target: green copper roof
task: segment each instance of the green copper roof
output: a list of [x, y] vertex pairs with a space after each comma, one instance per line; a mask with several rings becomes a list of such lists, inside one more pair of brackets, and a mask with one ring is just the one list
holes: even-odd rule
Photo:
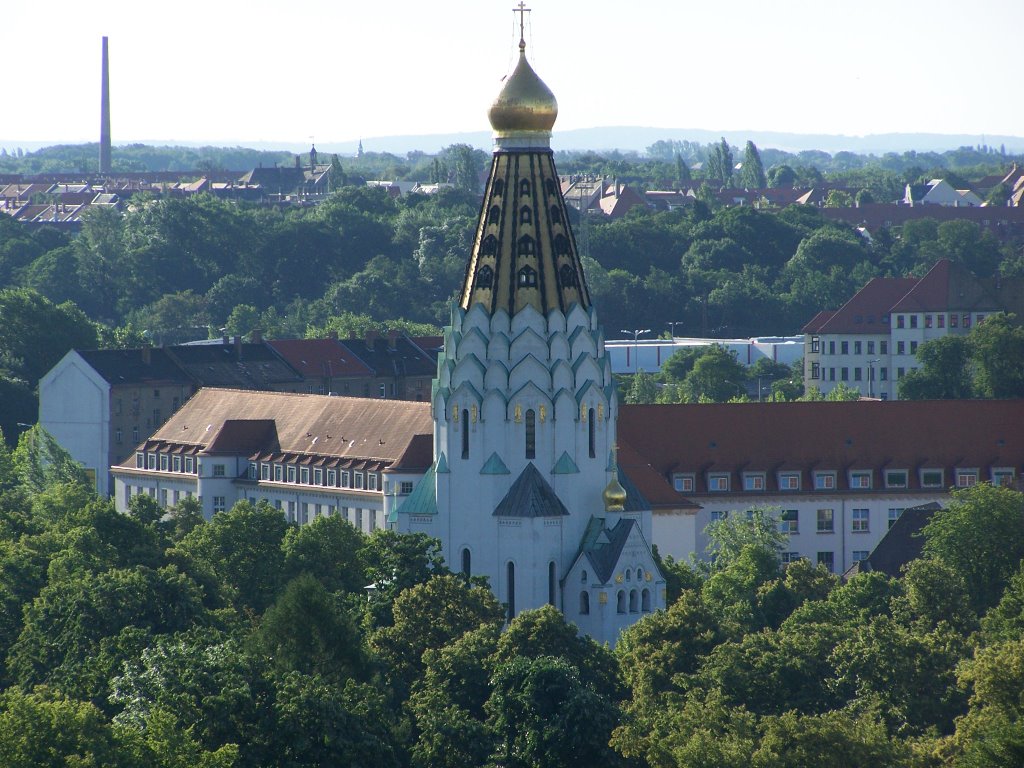
[[403, 514], [414, 515], [436, 515], [438, 511], [436, 503], [436, 484], [435, 469], [431, 467], [416, 486], [413, 491], [389, 517], [389, 522], [395, 522], [394, 516]]
[[580, 472], [579, 468], [567, 452], [563, 452], [552, 470], [552, 474], [575, 474]]
[[507, 475], [511, 473], [508, 468], [495, 451], [488, 459], [480, 470], [480, 474], [485, 475]]
[[450, 471], [445, 453], [441, 452], [437, 460], [434, 470], [436, 474], [448, 474]]

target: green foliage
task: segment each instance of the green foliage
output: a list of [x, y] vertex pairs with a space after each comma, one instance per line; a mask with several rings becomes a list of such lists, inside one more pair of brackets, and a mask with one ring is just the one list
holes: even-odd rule
[[746, 380], [746, 371], [738, 361], [735, 354], [718, 345], [710, 346], [694, 363], [693, 367], [682, 382], [682, 391], [690, 402], [705, 400], [717, 402], [725, 402], [738, 395], [745, 396], [745, 388], [739, 382]]

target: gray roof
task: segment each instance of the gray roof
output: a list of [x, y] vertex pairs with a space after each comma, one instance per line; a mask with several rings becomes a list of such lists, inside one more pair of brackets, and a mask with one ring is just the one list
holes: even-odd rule
[[185, 385], [193, 383], [193, 379], [186, 374], [162, 348], [152, 348], [147, 350], [136, 349], [79, 350], [78, 354], [111, 385], [172, 383]]
[[636, 522], [627, 518], [620, 518], [612, 529], [605, 529], [606, 518], [592, 517], [584, 536], [581, 547], [601, 583], [606, 583], [610, 580], [623, 549]]
[[514, 482], [505, 496], [494, 510], [493, 515], [503, 517], [538, 517], [567, 516], [568, 511], [555, 492], [532, 462], [527, 464], [523, 471]]
[[903, 567], [922, 555], [925, 539], [920, 533], [934, 515], [943, 508], [937, 503], [932, 502], [906, 509], [892, 525], [867, 558], [854, 565], [845, 575], [848, 577], [858, 573], [878, 571], [895, 578], [901, 576]]

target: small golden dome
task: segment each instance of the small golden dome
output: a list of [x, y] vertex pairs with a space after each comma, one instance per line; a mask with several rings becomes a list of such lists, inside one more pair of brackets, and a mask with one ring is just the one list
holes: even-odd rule
[[606, 511], [611, 512], [620, 512], [624, 511], [625, 504], [627, 497], [627, 492], [619, 482], [616, 475], [612, 479], [608, 484], [603, 493], [603, 497]]
[[552, 92], [536, 74], [526, 59], [525, 44], [521, 42], [519, 62], [489, 110], [489, 119], [493, 129], [499, 137], [522, 133], [550, 133], [557, 116], [557, 102]]

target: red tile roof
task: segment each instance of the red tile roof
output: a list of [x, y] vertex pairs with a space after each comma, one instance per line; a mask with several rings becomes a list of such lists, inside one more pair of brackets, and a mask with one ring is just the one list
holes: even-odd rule
[[1002, 308], [997, 298], [982, 281], [975, 277], [964, 268], [954, 264], [949, 259], [940, 259], [914, 288], [892, 307], [892, 312], [908, 312], [939, 311], [967, 309], [982, 309], [994, 311]]
[[275, 339], [267, 342], [275, 351], [306, 378], [337, 377], [374, 377], [374, 371], [335, 339]]
[[819, 326], [817, 333], [852, 334], [889, 334], [888, 316], [893, 306], [917, 284], [918, 278], [873, 278], [844, 305]]
[[[837, 489], [847, 489], [847, 469], [872, 470], [876, 492], [880, 485], [883, 471], [889, 469], [908, 469], [908, 490], [920, 491], [918, 470], [923, 467], [945, 469], [944, 484], [952, 485], [955, 468], [979, 468], [981, 481], [987, 479], [990, 467], [1013, 467], [1018, 476], [1024, 467], [1024, 435], [1017, 427], [1024, 419], [1024, 400], [954, 400], [946, 401], [878, 401], [659, 405], [621, 405], [618, 424], [619, 441], [638, 452], [640, 460], [629, 459], [623, 450], [623, 467], [633, 479], [634, 464], [648, 465], [669, 484], [674, 473], [695, 473], [695, 498], [707, 494], [705, 473], [710, 470], [730, 472], [733, 490], [740, 487], [740, 472], [767, 471], [766, 492], [779, 492], [775, 471], [799, 468], [805, 493], [811, 486], [813, 470], [837, 471]], [[642, 479], [633, 481], [645, 491], [649, 486]]]

